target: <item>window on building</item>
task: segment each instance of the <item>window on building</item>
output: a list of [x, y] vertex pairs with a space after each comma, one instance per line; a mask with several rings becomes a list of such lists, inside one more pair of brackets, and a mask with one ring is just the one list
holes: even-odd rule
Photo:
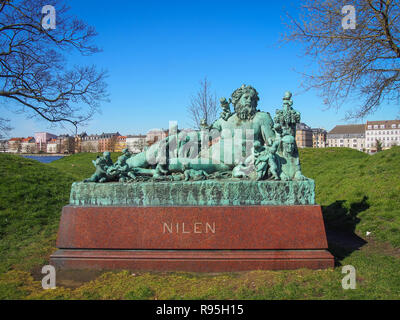
[[368, 125], [368, 129], [372, 129], [372, 125]]
[[378, 125], [374, 125], [374, 129], [378, 129], [380, 127]]
[[385, 125], [380, 125], [380, 128], [383, 129], [385, 128]]

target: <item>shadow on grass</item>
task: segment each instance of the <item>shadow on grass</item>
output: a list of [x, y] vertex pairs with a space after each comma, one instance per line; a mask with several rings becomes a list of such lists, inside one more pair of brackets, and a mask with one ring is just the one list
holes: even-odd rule
[[353, 251], [358, 250], [367, 243], [365, 240], [360, 237], [354, 232], [357, 225], [360, 221], [358, 214], [366, 210], [370, 207], [368, 203], [368, 197], [365, 195], [361, 201], [351, 203], [349, 208], [346, 204], [347, 200], [339, 200], [327, 206], [322, 206], [322, 209], [327, 236], [329, 251], [334, 255], [336, 267], [341, 265], [340, 261], [351, 254]]

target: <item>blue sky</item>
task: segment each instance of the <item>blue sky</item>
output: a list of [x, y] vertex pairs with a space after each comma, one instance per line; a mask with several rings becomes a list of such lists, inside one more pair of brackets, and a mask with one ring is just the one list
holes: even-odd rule
[[[219, 0], [177, 1], [121, 1], [67, 0], [72, 12], [97, 29], [98, 35], [96, 42], [104, 51], [88, 58], [74, 56], [70, 63], [89, 64], [93, 63], [109, 72], [108, 82], [111, 102], [102, 105], [102, 113], [95, 116], [88, 126], [78, 130], [93, 133], [118, 131], [122, 134], [144, 133], [153, 128], [167, 128], [170, 120], [177, 120], [180, 128], [191, 125], [186, 109], [191, 97], [198, 89], [200, 80], [207, 77], [218, 97], [229, 97], [232, 92], [243, 83], [253, 85], [260, 94], [259, 109], [274, 114], [276, 109], [281, 107], [281, 98], [287, 89], [294, 93], [294, 107], [302, 113], [302, 121], [313, 127], [322, 127], [330, 131], [336, 124], [344, 124], [345, 111], [352, 108], [348, 104], [338, 111], [332, 110], [326, 111], [315, 91], [303, 92], [300, 87], [301, 77], [298, 72], [304, 71], [309, 61], [303, 57], [300, 44], [279, 44], [280, 36], [285, 30], [282, 20], [285, 8], [295, 15], [298, 1], [223, 1]], [[52, 128], [44, 121], [28, 119], [23, 115], [15, 115], [10, 105], [7, 110], [1, 110], [3, 117], [9, 117], [14, 128], [10, 136], [28, 136], [37, 131], [49, 131], [57, 134], [69, 132], [63, 129]], [[385, 107], [367, 118], [369, 120], [384, 120], [399, 117], [398, 106]]]

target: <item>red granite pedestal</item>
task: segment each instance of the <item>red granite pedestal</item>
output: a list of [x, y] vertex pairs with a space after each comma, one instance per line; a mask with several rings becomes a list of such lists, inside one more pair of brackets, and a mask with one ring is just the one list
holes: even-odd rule
[[135, 270], [216, 272], [264, 269], [274, 270], [304, 268], [318, 269], [334, 267], [334, 258], [327, 250], [327, 242], [320, 205], [300, 205], [298, 206], [272, 206], [170, 207], [109, 207], [67, 206], [63, 208], [57, 243], [59, 250], [52, 255], [50, 263], [58, 268], [71, 269], [131, 269]]

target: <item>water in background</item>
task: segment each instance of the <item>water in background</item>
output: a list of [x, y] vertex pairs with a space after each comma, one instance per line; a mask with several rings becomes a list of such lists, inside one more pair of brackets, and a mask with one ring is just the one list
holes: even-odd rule
[[63, 158], [63, 156], [22, 156], [22, 157], [31, 159], [36, 160], [43, 163], [49, 163], [59, 159]]

